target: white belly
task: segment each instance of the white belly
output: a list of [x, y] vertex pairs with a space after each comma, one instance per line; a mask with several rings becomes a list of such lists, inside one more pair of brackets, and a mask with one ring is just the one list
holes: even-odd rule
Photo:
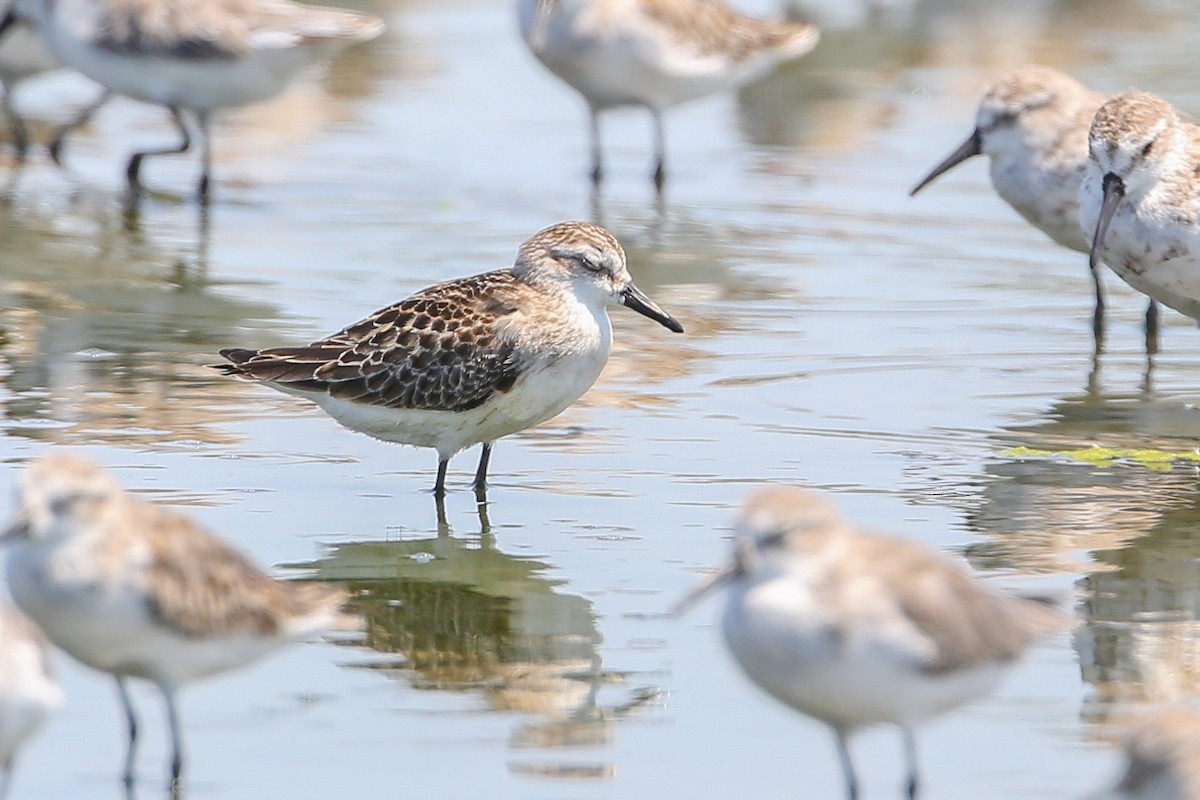
[[47, 671], [46, 656], [40, 644], [17, 630], [9, 629], [5, 618], [16, 613], [5, 610], [0, 615], [0, 635], [5, 637], [0, 647], [0, 765], [7, 763], [21, 743], [38, 729], [48, 714], [61, 703], [61, 690]]
[[83, 664], [115, 675], [141, 677], [166, 685], [178, 685], [254, 661], [283, 643], [279, 638], [254, 638], [246, 635], [228, 636], [184, 637], [172, 631], [153, 618], [144, 593], [130, 582], [121, 580], [102, 583], [82, 577], [78, 569], [61, 569], [62, 564], [28, 556], [28, 545], [13, 545], [7, 571], [11, 594], [18, 607], [40, 626], [51, 641]]
[[1090, 248], [1090, 236], [1085, 234], [1079, 218], [1079, 191], [1084, 172], [1082, 162], [1076, 170], [1039, 168], [1030, 158], [1021, 159], [993, 160], [990, 166], [990, 174], [994, 188], [1001, 197], [1028, 221], [1057, 243], [1078, 252], [1087, 252]]
[[[1177, 219], [1170, 209], [1143, 202], [1136, 206], [1122, 200], [1113, 216], [1099, 255], [1109, 267], [1132, 287], [1158, 301], [1200, 322], [1200, 226]], [[1081, 190], [1080, 221], [1090, 237], [1096, 226], [1101, 205], [1100, 177], [1090, 173]], [[1180, 209], [1186, 218], [1191, 209]]]
[[906, 648], [900, 636], [864, 628], [846, 631], [835, 627], [805, 588], [771, 583], [732, 588], [723, 619], [723, 631], [732, 654], [748, 677], [775, 698], [804, 713], [846, 731], [877, 723], [912, 724], [943, 712], [993, 689], [1002, 675], [1002, 665], [992, 665], [946, 674], [922, 673], [916, 666], [916, 648]]
[[461, 450], [476, 444], [490, 442], [553, 418], [578, 399], [593, 385], [607, 361], [608, 351], [607, 347], [588, 352], [560, 357], [542, 368], [524, 374], [507, 393], [497, 392], [486, 402], [475, 408], [459, 412], [412, 409], [392, 409], [348, 401], [325, 394], [295, 392], [313, 400], [342, 425], [386, 441], [438, 449], [441, 458], [446, 459]]
[[53, 694], [45, 693], [36, 694], [11, 692], [0, 690], [0, 763], [7, 763], [12, 757], [21, 744], [38, 730], [51, 710], [59, 704], [57, 687], [52, 687]]
[[[738, 63], [722, 55], [710, 55], [678, 42], [633, 4], [626, 4], [600, 19], [593, 4], [564, 2], [557, 9], [547, 22], [545, 44], [533, 53], [547, 68], [586, 97], [596, 109], [624, 105], [639, 105], [662, 109], [747, 82], [768, 69], [780, 59], [766, 51]], [[518, 15], [523, 35], [529, 43], [536, 0], [519, 0]]]
[[262, 49], [234, 58], [178, 59], [164, 57], [124, 54], [96, 47], [72, 34], [66, 25], [55, 18], [46, 23], [47, 39], [54, 54], [64, 63], [105, 87], [118, 93], [147, 102], [197, 111], [206, 111], [258, 102], [279, 94], [321, 51], [314, 48], [297, 47]]

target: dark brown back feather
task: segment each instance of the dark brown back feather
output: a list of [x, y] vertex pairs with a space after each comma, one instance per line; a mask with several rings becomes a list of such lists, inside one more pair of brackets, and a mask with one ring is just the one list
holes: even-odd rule
[[290, 37], [295, 44], [311, 44], [336, 40], [352, 41], [373, 38], [383, 26], [376, 17], [347, 10], [286, 2], [264, 2], [260, 0], [171, 0], [165, 3], [154, 0], [110, 0], [102, 6], [96, 22], [95, 46], [112, 52], [196, 61], [233, 59], [250, 55], [262, 33], [277, 33], [277, 38]]
[[139, 528], [145, 533], [153, 555], [146, 576], [149, 592], [146, 603], [153, 617], [182, 636], [193, 638], [244, 634], [270, 636], [281, 635], [283, 626], [292, 618], [328, 610], [332, 619], [345, 594], [340, 588], [322, 584], [283, 582], [273, 579], [240, 553], [184, 516], [129, 496], [125, 501]]
[[509, 270], [502, 270], [433, 286], [305, 347], [272, 348], [255, 352], [237, 348], [220, 351], [231, 363], [213, 366], [222, 372], [304, 391], [326, 392], [335, 397], [390, 408], [463, 411], [478, 407], [496, 393], [510, 390], [523, 369], [514, 342], [502, 333], [504, 319], [518, 310], [508, 298], [516, 281]]

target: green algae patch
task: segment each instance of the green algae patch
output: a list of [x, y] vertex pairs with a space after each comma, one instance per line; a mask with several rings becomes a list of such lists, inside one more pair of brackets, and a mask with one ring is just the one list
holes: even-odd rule
[[1148, 469], [1160, 471], [1170, 470], [1174, 465], [1181, 463], [1200, 463], [1200, 452], [1193, 450], [1174, 452], [1150, 448], [1116, 448], [1097, 446], [1068, 450], [1048, 450], [1021, 446], [1003, 451], [1000, 455], [1013, 458], [1068, 459], [1099, 467], [1110, 467], [1117, 463], [1136, 463]]

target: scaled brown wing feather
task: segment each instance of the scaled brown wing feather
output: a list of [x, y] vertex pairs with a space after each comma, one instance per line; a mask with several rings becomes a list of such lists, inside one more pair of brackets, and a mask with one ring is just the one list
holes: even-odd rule
[[936, 655], [921, 664], [922, 670], [932, 674], [946, 673], [988, 662], [1008, 662], [1017, 659], [1032, 637], [1065, 624], [1066, 617], [1045, 602], [1001, 593], [987, 587], [949, 560], [941, 557], [931, 560], [925, 548], [907, 540], [888, 537], [879, 539], [878, 563], [886, 566], [883, 576], [908, 619], [935, 645]]
[[494, 273], [432, 287], [306, 347], [268, 349], [252, 354], [235, 348], [221, 353], [233, 363], [219, 366], [226, 372], [280, 384], [284, 388], [326, 392], [338, 398], [391, 408], [463, 412], [481, 405], [498, 392], [506, 392], [513, 387], [523, 368], [513, 343], [500, 332], [498, 323], [517, 309], [502, 300], [505, 277]]
[[283, 634], [280, 625], [290, 618], [337, 608], [346, 599], [342, 589], [324, 584], [279, 582], [261, 571], [243, 555], [181, 515], [131, 498], [139, 525], [146, 533], [152, 553], [146, 577], [150, 592], [147, 600], [150, 612], [161, 623], [187, 638], [238, 635], [274, 636]]
[[95, 45], [116, 53], [202, 60], [237, 58], [251, 52], [251, 29], [248, 13], [254, 6], [253, 0], [178, 0], [165, 4], [151, 0], [114, 0], [103, 9], [103, 14], [98, 20]]
[[120, 53], [202, 60], [230, 59], [248, 55], [258, 47], [279, 47], [332, 40], [370, 39], [382, 29], [381, 23], [374, 17], [340, 9], [301, 5], [283, 0], [172, 0], [169, 4], [156, 0], [111, 0], [99, 22], [96, 43], [99, 47]]
[[704, 55], [725, 56], [739, 62], [762, 50], [788, 46], [795, 39], [812, 39], [816, 28], [806, 23], [754, 18], [738, 13], [719, 0], [699, 0], [693, 3], [680, 3], [669, 0], [644, 0], [642, 6], [648, 15], [672, 32], [679, 42], [690, 45]]

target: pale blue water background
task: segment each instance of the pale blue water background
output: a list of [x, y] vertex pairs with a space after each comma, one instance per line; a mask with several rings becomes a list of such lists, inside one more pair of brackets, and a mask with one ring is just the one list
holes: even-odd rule
[[[596, 217], [588, 194], [583, 103], [523, 51], [509, 4], [460, 0], [370, 6], [389, 20], [389, 33], [275, 103], [228, 116], [218, 128], [216, 200], [205, 245], [194, 205], [151, 199], [133, 225], [120, 212], [120, 174], [128, 151], [171, 139], [162, 111], [123, 101], [69, 146], [70, 175], [36, 160], [0, 204], [0, 484], [6, 498], [21, 464], [53, 443], [75, 446], [113, 468], [128, 487], [187, 510], [270, 566], [304, 564], [370, 592], [368, 645], [307, 644], [183, 694], [191, 798], [618, 798], [842, 797], [829, 733], [758, 694], [727, 659], [716, 629], [717, 601], [676, 622], [662, 614], [726, 550], [730, 510], [761, 481], [802, 482], [833, 491], [849, 516], [963, 554], [1007, 585], [1073, 593], [1086, 622], [1036, 648], [999, 693], [925, 729], [920, 744], [928, 798], [1059, 798], [1083, 795], [1117, 768], [1109, 741], [1125, 716], [1147, 700], [1189, 699], [1196, 691], [1196, 471], [1012, 458], [1011, 447], [1139, 446], [1179, 451], [1196, 447], [1200, 332], [1171, 313], [1148, 381], [1140, 327], [1144, 302], [1112, 277], [1109, 342], [1094, 375], [1086, 262], [1027, 227], [990, 191], [982, 161], [961, 167], [914, 200], [906, 190], [969, 133], [979, 91], [1001, 70], [1032, 60], [1063, 67], [1106, 92], [1140, 85], [1200, 112], [1194, 63], [1200, 15], [1186, 2], [893, 3], [877, 22], [828, 32], [818, 52], [750, 89], [677, 109], [668, 118], [671, 175], [663, 213], [652, 202], [648, 120], [633, 111], [606, 119], [609, 178], [599, 216], [624, 241], [637, 282], [689, 329], [678, 337], [621, 308], [613, 311], [618, 349], [598, 386], [558, 420], [497, 445], [486, 533], [467, 487], [477, 452], [456, 459], [441, 539], [431, 496], [435, 455], [347, 433], [309, 404], [206, 371], [218, 348], [314, 339], [432, 282], [506, 265], [525, 237], [559, 219]], [[59, 658], [68, 701], [19, 762], [13, 798], [116, 798], [123, 737], [112, 681]], [[855, 743], [867, 798], [898, 796], [903, 774], [897, 737], [883, 729]], [[24, 86], [17, 102], [48, 128], [92, 93], [84, 81], [60, 75]], [[160, 795], [167, 738], [157, 695], [144, 691], [140, 798]], [[146, 181], [169, 191], [191, 188], [197, 163], [187, 157], [150, 162]]]

